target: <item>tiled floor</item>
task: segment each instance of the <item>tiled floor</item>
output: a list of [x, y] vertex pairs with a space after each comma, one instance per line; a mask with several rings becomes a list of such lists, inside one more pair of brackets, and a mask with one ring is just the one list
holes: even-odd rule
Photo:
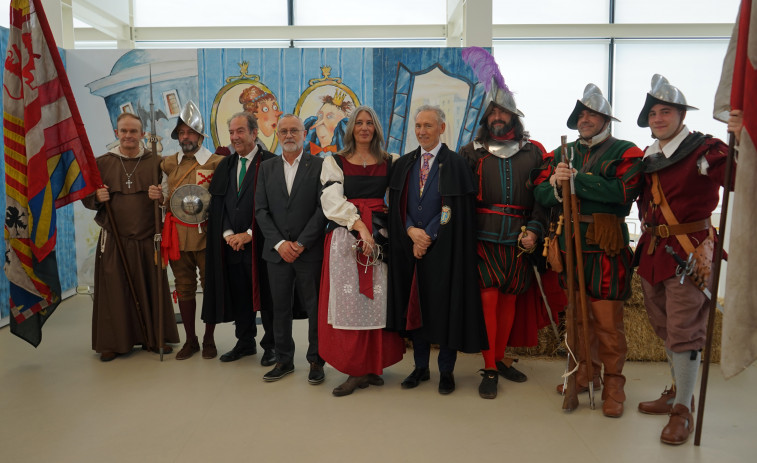
[[[569, 414], [561, 410], [562, 398], [553, 391], [563, 369], [563, 362], [525, 359], [518, 365], [530, 378], [523, 384], [500, 381], [498, 399], [486, 401], [478, 397], [480, 355], [461, 355], [456, 369], [457, 391], [446, 397], [436, 393], [437, 372], [432, 368], [432, 379], [415, 390], [402, 390], [398, 383], [413, 369], [410, 352], [401, 363], [385, 370], [385, 386], [359, 390], [350, 396], [335, 399], [330, 392], [345, 376], [327, 366], [325, 384], [309, 386], [304, 351], [306, 332], [304, 322], [294, 323], [298, 348], [295, 373], [275, 383], [263, 383], [259, 357], [248, 357], [230, 364], [198, 357], [178, 362], [170, 355], [161, 363], [157, 355], [139, 351], [105, 364], [90, 349], [91, 300], [84, 295], [65, 300], [45, 326], [42, 345], [36, 350], [10, 333], [7, 327], [0, 330], [0, 462], [167, 462], [264, 461], [443, 462], [462, 461], [650, 463], [657, 462], [757, 462], [757, 399], [757, 367], [753, 366], [726, 383], [715, 365], [711, 372], [701, 447], [694, 447], [693, 440], [677, 448], [659, 443], [659, 434], [668, 418], [637, 413], [637, 402], [657, 398], [669, 379], [665, 363], [630, 363], [626, 366], [628, 402], [625, 415], [619, 419], [603, 418], [600, 408], [590, 411], [584, 395], [579, 409]], [[220, 353], [233, 346], [233, 326], [225, 325], [217, 327], [217, 342]]]

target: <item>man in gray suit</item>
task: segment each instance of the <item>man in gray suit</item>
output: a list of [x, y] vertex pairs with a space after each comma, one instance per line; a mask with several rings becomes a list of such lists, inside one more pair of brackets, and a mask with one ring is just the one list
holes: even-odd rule
[[324, 380], [323, 361], [318, 354], [317, 323], [317, 312], [321, 264], [323, 257], [323, 240], [326, 221], [319, 202], [321, 186], [320, 177], [322, 158], [302, 154], [305, 135], [303, 123], [296, 115], [288, 114], [279, 119], [278, 136], [282, 146], [282, 156], [261, 163], [255, 198], [255, 215], [264, 237], [263, 258], [267, 263], [268, 273], [273, 303], [273, 327], [275, 343], [276, 361], [275, 367], [263, 376], [265, 381], [277, 381], [294, 370], [293, 356], [295, 348], [292, 336], [292, 310], [295, 294], [308, 316], [308, 337], [309, 345], [306, 357], [310, 365], [309, 384], [321, 384]]

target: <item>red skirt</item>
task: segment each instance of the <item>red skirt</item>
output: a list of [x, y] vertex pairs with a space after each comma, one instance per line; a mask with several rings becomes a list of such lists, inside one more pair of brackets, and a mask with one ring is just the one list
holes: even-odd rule
[[320, 287], [318, 317], [318, 329], [319, 355], [328, 363], [340, 372], [353, 376], [361, 376], [371, 373], [379, 375], [383, 373], [383, 369], [397, 363], [402, 360], [405, 350], [404, 340], [395, 332], [391, 332], [381, 329], [359, 330], [351, 330], [335, 329], [328, 322], [328, 313], [330, 282], [329, 267], [329, 254], [332, 234], [328, 233], [324, 242], [324, 255]]

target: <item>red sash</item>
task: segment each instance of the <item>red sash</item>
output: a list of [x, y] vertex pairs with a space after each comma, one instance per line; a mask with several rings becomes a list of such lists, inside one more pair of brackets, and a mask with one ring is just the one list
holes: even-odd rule
[[[368, 229], [369, 233], [373, 234], [372, 215], [372, 211], [384, 211], [385, 207], [383, 199], [379, 198], [371, 198], [367, 199], [351, 199], [348, 201], [356, 206], [363, 222]], [[357, 256], [357, 264], [360, 293], [373, 300], [373, 266], [367, 266], [368, 258], [360, 252]]]
[[188, 227], [200, 227], [206, 223], [207, 221], [200, 224], [189, 224], [182, 221], [175, 217], [171, 212], [167, 212], [166, 214], [162, 236], [161, 246], [162, 250], [162, 264], [164, 268], [168, 264], [168, 260], [177, 261], [180, 257], [180, 249], [178, 236], [177, 225]]

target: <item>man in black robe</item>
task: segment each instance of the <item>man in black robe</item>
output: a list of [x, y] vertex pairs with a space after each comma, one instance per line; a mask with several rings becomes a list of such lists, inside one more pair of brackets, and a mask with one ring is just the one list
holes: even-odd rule
[[263, 239], [259, 228], [254, 219], [254, 201], [259, 166], [262, 161], [276, 157], [271, 153], [264, 150], [256, 143], [258, 128], [255, 116], [245, 113], [236, 113], [229, 120], [230, 139], [235, 152], [223, 159], [219, 164], [209, 186], [211, 197], [206, 246], [206, 281], [202, 312], [203, 322], [210, 323], [235, 322], [235, 333], [237, 342], [234, 348], [220, 357], [221, 362], [229, 362], [257, 353], [255, 338], [257, 333], [255, 312], [260, 311], [265, 334], [260, 343], [265, 352], [260, 363], [269, 367], [275, 361], [270, 292], [265, 265], [261, 261]]
[[391, 249], [390, 254], [387, 328], [408, 333], [413, 342], [415, 369], [402, 383], [402, 388], [413, 388], [430, 378], [429, 368], [430, 344], [438, 344], [440, 348], [438, 363], [440, 372], [439, 393], [450, 394], [455, 388], [453, 372], [457, 351], [475, 353], [488, 348], [476, 271], [475, 203], [476, 186], [466, 161], [439, 140], [446, 127], [444, 113], [439, 107], [425, 105], [416, 110], [415, 131], [420, 147], [400, 158], [393, 170], [389, 192]]

